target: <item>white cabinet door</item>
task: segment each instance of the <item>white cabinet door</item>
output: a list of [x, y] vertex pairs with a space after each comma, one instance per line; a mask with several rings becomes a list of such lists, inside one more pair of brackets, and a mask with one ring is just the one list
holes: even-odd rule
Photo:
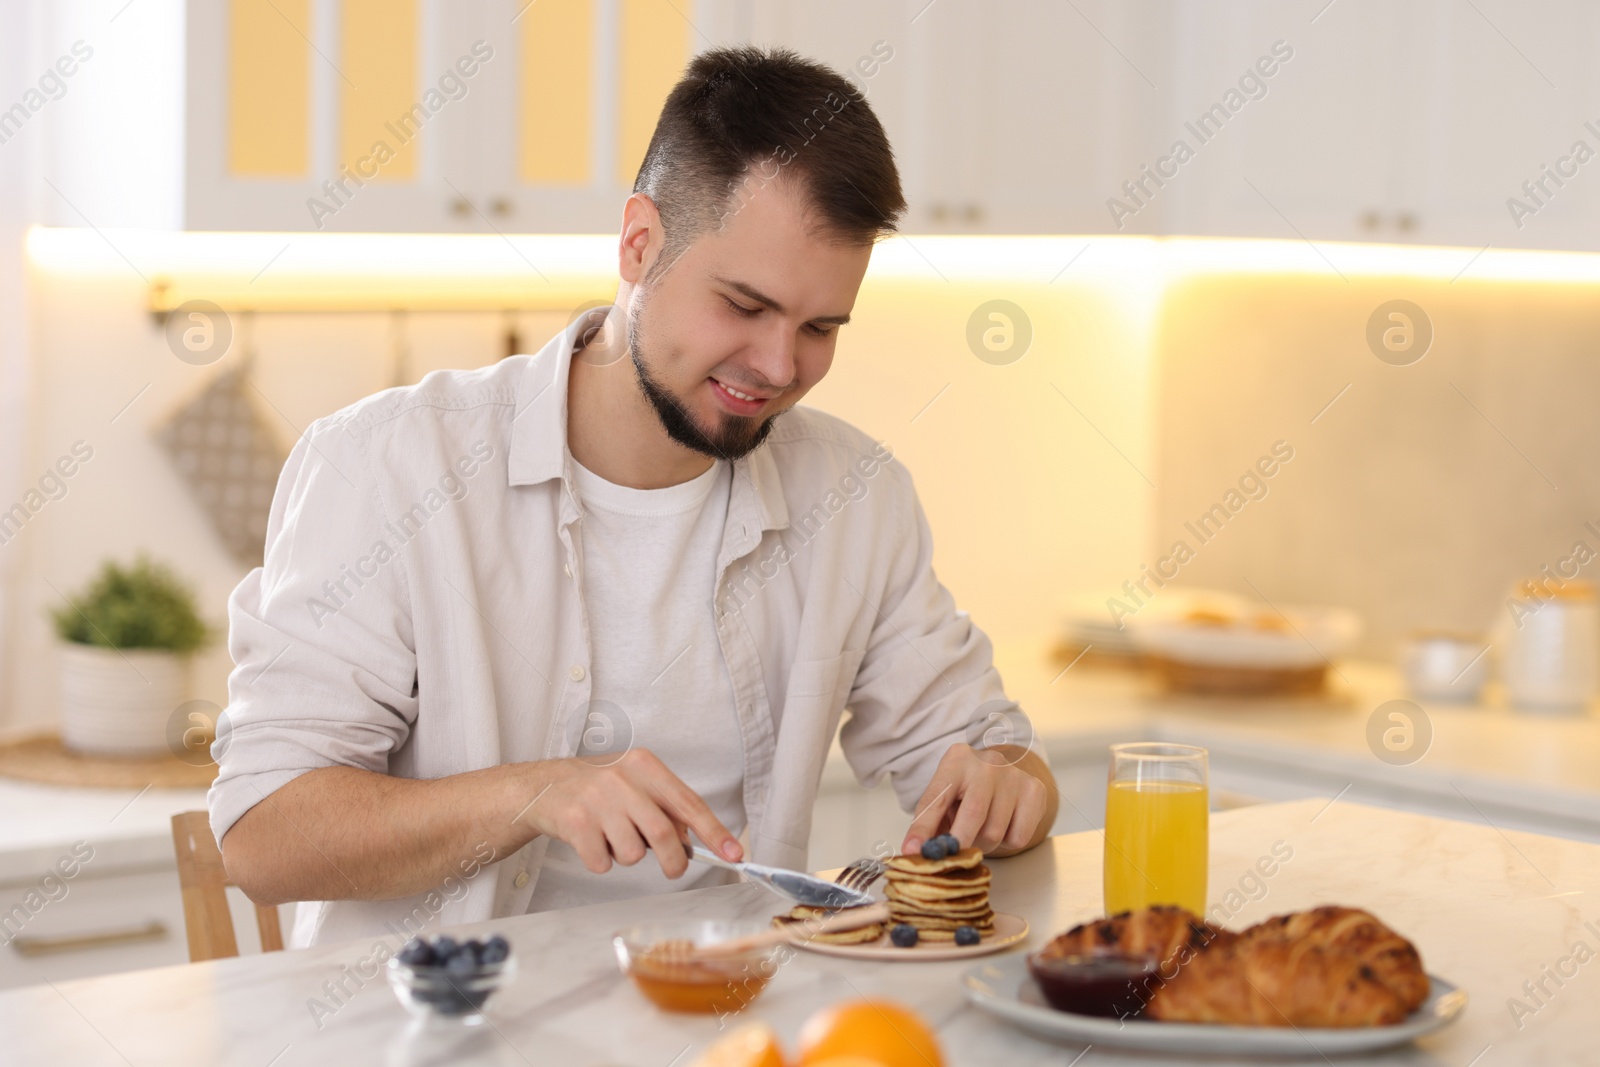
[[1168, 0], [1084, 0], [1072, 6], [1051, 0], [1010, 0], [1002, 5], [973, 0], [910, 0], [865, 4], [836, 0], [805, 4], [768, 0], [734, 9], [723, 3], [708, 3], [712, 39], [787, 47], [831, 65], [860, 85], [884, 125], [895, 151], [910, 209], [901, 227], [909, 232], [1094, 232], [1108, 229], [1106, 200], [1126, 177], [1135, 176], [1149, 140], [1140, 134], [1166, 109], [1161, 87], [1142, 71], [1159, 71], [1169, 46], [1162, 32]]
[[1174, 136], [1193, 152], [1161, 195], [1172, 204], [1168, 233], [1324, 239], [1373, 239], [1402, 209], [1397, 157], [1415, 120], [1402, 89], [1416, 44], [1410, 29], [1418, 17], [1417, 4], [1384, 0], [1339, 0], [1324, 10], [1251, 0], [1226, 6], [1210, 2], [1181, 3], [1175, 29]]
[[1163, 206], [1158, 198], [1132, 219], [1112, 213], [1108, 201], [1124, 195], [1121, 183], [1140, 179], [1142, 165], [1154, 163], [1171, 143], [1168, 67], [1172, 27], [1171, 0], [1080, 0], [1072, 4], [1048, 2], [971, 6], [983, 30], [966, 46], [967, 31], [956, 26], [950, 41], [952, 60], [969, 70], [962, 91], [980, 104], [965, 128], [950, 127], [937, 111], [929, 116], [938, 152], [922, 163], [937, 171], [961, 158], [971, 168], [976, 188], [968, 195], [982, 210], [972, 229], [1000, 233], [1160, 232]]
[[[1600, 237], [1600, 168], [1573, 159], [1576, 141], [1588, 145], [1579, 155], [1600, 158], [1599, 110], [1600, 94], [1589, 56], [1600, 37], [1600, 11], [1581, 0], [1558, 0], [1535, 9], [1499, 0], [1462, 4], [1447, 0], [1349, 0], [1295, 7], [1258, 0], [1228, 4], [1199, 0], [1180, 5], [1175, 44], [1176, 119], [1196, 153], [1162, 196], [1174, 206], [1166, 231], [1214, 235], [1591, 249]], [[1234, 114], [1215, 111], [1251, 65], [1280, 42], [1293, 53]], [[1208, 111], [1224, 118], [1219, 129], [1194, 127]], [[1535, 210], [1513, 217], [1507, 201], [1514, 196]]]
[[1481, 246], [1586, 249], [1600, 248], [1600, 77], [1591, 58], [1600, 37], [1600, 9], [1586, 0], [1557, 0], [1532, 6], [1500, 0], [1479, 0], [1473, 5], [1436, 1], [1413, 60], [1421, 76], [1417, 94], [1405, 102], [1415, 116], [1404, 178], [1419, 215], [1418, 237], [1428, 242]]
[[[0, 886], [0, 989], [11, 988], [189, 962], [181, 892], [175, 867], [164, 864], [99, 872], [87, 870], [71, 880], [43, 883], [36, 878]], [[261, 951], [253, 908], [240, 891], [229, 887], [227, 894], [240, 954], [249, 955]], [[293, 929], [296, 905], [279, 906], [280, 927], [286, 941]]]

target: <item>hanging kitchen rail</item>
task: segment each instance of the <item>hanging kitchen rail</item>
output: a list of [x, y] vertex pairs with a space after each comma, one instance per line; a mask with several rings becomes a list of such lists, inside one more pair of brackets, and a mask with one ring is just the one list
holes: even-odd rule
[[229, 313], [488, 313], [549, 312], [574, 313], [583, 307], [608, 302], [609, 297], [602, 285], [574, 279], [539, 285], [534, 293], [529, 286], [490, 276], [479, 278], [420, 279], [413, 275], [404, 277], [298, 277], [290, 284], [261, 285], [248, 280], [212, 276], [194, 279], [165, 276], [153, 277], [148, 290], [148, 309], [160, 327], [172, 311], [194, 300], [206, 301]]

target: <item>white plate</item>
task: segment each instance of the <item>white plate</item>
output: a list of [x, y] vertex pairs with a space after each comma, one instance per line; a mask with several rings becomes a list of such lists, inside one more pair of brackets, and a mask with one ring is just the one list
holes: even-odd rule
[[1144, 652], [1188, 664], [1266, 669], [1290, 669], [1317, 666], [1346, 652], [1362, 631], [1360, 616], [1343, 608], [1285, 607], [1283, 617], [1265, 606], [1251, 609], [1250, 614], [1280, 620], [1286, 616], [1289, 627], [1281, 630], [1259, 629], [1248, 626], [1213, 626], [1172, 619], [1129, 619], [1133, 643]]
[[981, 1008], [1039, 1034], [1080, 1043], [1192, 1055], [1199, 1054], [1314, 1056], [1370, 1051], [1404, 1043], [1451, 1023], [1464, 1009], [1468, 995], [1440, 977], [1430, 975], [1430, 993], [1422, 1005], [1403, 1022], [1389, 1026], [1345, 1029], [1231, 1026], [1117, 1019], [1078, 1015], [1050, 1008], [1027, 970], [1027, 955], [1020, 955], [972, 967], [963, 973], [962, 982], [969, 999]]
[[802, 940], [794, 943], [808, 950], [824, 954], [858, 959], [928, 962], [978, 956], [1000, 951], [1019, 943], [1026, 938], [1029, 928], [1026, 920], [1011, 914], [996, 912], [994, 918], [995, 934], [982, 938], [977, 945], [958, 946], [951, 942], [920, 941], [912, 948], [901, 948], [893, 945], [887, 932], [875, 941], [852, 945], [828, 944]]

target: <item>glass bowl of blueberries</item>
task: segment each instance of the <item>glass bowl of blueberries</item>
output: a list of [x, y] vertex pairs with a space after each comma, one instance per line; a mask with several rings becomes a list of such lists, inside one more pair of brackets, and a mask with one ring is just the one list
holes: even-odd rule
[[514, 976], [516, 964], [509, 942], [503, 936], [459, 941], [446, 935], [432, 939], [414, 938], [387, 962], [389, 981], [406, 1010], [418, 1018], [440, 1018], [471, 1025], [483, 1022], [483, 1007], [491, 996]]

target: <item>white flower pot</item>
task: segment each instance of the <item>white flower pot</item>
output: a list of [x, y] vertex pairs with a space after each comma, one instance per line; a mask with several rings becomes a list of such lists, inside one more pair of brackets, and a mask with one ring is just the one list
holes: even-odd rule
[[167, 730], [170, 718], [187, 697], [191, 657], [163, 650], [139, 649], [118, 650], [66, 642], [58, 644], [61, 658], [61, 691], [60, 728], [65, 747], [86, 754], [117, 756], [147, 756], [168, 752]]

